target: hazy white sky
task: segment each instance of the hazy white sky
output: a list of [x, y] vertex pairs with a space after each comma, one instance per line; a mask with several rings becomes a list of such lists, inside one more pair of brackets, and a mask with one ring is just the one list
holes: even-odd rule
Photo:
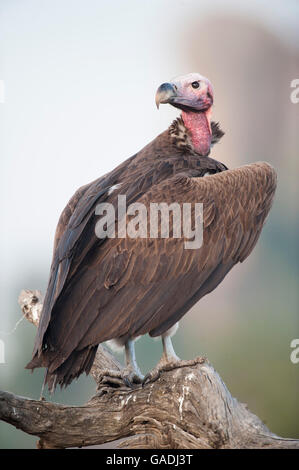
[[155, 91], [158, 85], [174, 76], [189, 72], [188, 62], [176, 50], [180, 36], [189, 21], [196, 15], [200, 18], [219, 11], [234, 12], [257, 18], [276, 34], [295, 47], [298, 42], [299, 1], [238, 1], [152, 0], [148, 2], [137, 0], [80, 0], [0, 0], [0, 79], [5, 81], [5, 103], [0, 104], [1, 210], [1, 274], [2, 300], [9, 305], [15, 294], [12, 290], [21, 287], [37, 288], [29, 284], [33, 273], [40, 273], [41, 266], [50, 265], [54, 231], [59, 215], [67, 201], [78, 187], [105, 173], [136, 152], [167, 127], [178, 111], [166, 106], [157, 112], [154, 102]]

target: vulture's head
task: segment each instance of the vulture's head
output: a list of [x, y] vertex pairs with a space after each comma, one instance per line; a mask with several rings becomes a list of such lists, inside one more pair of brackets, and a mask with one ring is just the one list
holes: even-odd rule
[[160, 104], [168, 103], [186, 112], [203, 112], [209, 110], [213, 104], [213, 90], [210, 81], [206, 78], [198, 73], [192, 73], [178, 77], [166, 83], [163, 83], [158, 89], [156, 93], [156, 104], [158, 108]]

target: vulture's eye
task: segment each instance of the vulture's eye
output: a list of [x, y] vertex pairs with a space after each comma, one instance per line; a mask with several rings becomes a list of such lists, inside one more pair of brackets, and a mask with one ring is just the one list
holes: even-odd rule
[[194, 83], [193, 81], [191, 85], [194, 89], [199, 88], [199, 82], [197, 81], [194, 81]]

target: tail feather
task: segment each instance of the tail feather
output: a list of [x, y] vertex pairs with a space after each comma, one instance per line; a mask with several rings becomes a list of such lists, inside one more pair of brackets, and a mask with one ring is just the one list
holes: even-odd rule
[[25, 368], [34, 370], [37, 367], [45, 367], [47, 368], [45, 376], [44, 384], [47, 385], [50, 392], [54, 391], [58, 384], [61, 388], [65, 387], [71, 383], [75, 379], [76, 379], [84, 372], [88, 375], [92, 367], [98, 346], [97, 345], [78, 350], [74, 350], [66, 360], [58, 367], [50, 372], [49, 368], [48, 368], [51, 363], [51, 351], [43, 351], [38, 357], [37, 353]]

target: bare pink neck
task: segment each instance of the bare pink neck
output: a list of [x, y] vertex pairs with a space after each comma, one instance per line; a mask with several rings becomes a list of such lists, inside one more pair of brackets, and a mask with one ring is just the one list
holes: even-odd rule
[[182, 111], [182, 118], [184, 123], [190, 134], [191, 140], [195, 151], [201, 155], [208, 155], [210, 148], [212, 135], [210, 123], [211, 112], [211, 108], [204, 112], [195, 113], [193, 112], [188, 112]]

